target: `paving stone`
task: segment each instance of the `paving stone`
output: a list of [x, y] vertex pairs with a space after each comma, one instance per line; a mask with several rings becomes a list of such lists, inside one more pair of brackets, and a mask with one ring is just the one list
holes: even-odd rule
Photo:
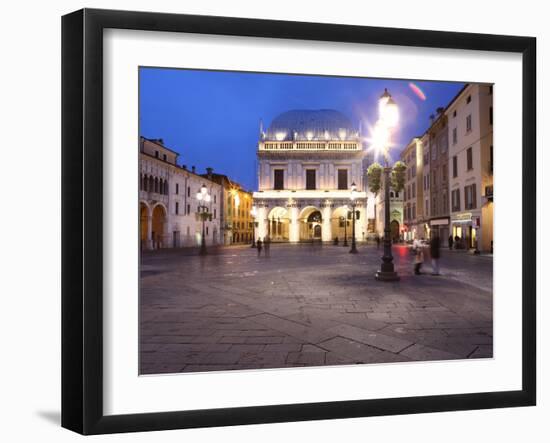
[[[346, 248], [327, 246], [317, 248], [310, 245], [287, 245], [273, 244], [270, 259], [258, 258], [252, 248], [223, 248], [200, 259], [170, 249], [143, 253], [140, 301], [140, 371], [150, 374], [159, 373], [230, 370], [319, 365], [323, 355], [325, 365], [386, 362], [414, 359], [465, 358], [485, 358], [492, 356], [492, 261], [484, 257], [442, 252], [443, 277], [434, 278], [426, 274], [420, 278], [412, 276], [411, 254], [394, 254], [394, 262], [401, 279], [399, 283], [389, 284], [376, 281], [373, 276], [380, 263], [380, 250], [360, 243], [358, 255], [348, 254]], [[205, 268], [209, 271], [208, 280], [204, 278]], [[211, 357], [227, 353], [228, 357]], [[217, 363], [205, 362], [210, 357]]]
[[395, 353], [398, 353], [412, 344], [412, 342], [410, 341], [373, 331], [366, 330], [352, 326], [346, 325], [340, 325], [329, 330], [326, 332], [331, 332], [336, 334], [339, 336], [349, 338], [354, 340], [371, 346], [379, 349]]
[[288, 364], [303, 364], [307, 366], [320, 366], [325, 364], [325, 358], [326, 352], [292, 352], [288, 354], [286, 362]]
[[279, 336], [273, 337], [264, 336], [266, 337], [260, 336], [262, 337], [246, 337], [245, 340], [246, 343], [252, 343], [269, 345], [274, 344], [279, 344], [283, 342], [284, 338], [284, 337]]
[[418, 361], [444, 360], [453, 359], [457, 359], [461, 356], [454, 354], [430, 347], [418, 344], [414, 344], [404, 350], [399, 354], [410, 358], [410, 359]]
[[407, 361], [410, 359], [406, 356], [400, 356], [396, 354], [378, 349], [360, 342], [341, 337], [336, 337], [321, 343], [322, 347], [351, 360], [357, 363], [378, 363], [402, 361]]

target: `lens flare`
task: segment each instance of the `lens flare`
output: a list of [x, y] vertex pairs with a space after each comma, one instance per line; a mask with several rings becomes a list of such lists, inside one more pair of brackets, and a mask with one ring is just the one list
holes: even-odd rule
[[415, 84], [411, 82], [410, 84], [409, 82], [409, 87], [418, 98], [424, 101], [426, 100], [426, 96], [422, 90]]

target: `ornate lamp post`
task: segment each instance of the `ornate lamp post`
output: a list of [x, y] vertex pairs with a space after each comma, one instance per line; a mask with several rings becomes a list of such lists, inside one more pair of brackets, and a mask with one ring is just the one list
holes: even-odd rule
[[255, 228], [257, 227], [257, 223], [256, 219], [257, 215], [257, 210], [256, 206], [253, 206], [250, 212], [251, 215], [253, 219], [253, 232], [251, 248], [255, 248], [256, 247], [255, 234]]
[[347, 224], [348, 210], [347, 206], [344, 206], [345, 214], [344, 216], [340, 218], [344, 223], [344, 241], [342, 246], [345, 247], [349, 246], [348, 245], [347, 238]]
[[352, 209], [352, 231], [351, 248], [349, 252], [354, 254], [358, 252], [356, 246], [355, 230], [356, 212], [356, 203], [357, 189], [355, 183], [352, 183], [351, 187], [351, 191], [350, 198], [351, 203], [350, 205]]
[[375, 128], [375, 147], [383, 152], [384, 158], [384, 240], [384, 252], [380, 269], [376, 274], [376, 279], [383, 281], [398, 281], [399, 277], [394, 268], [392, 252], [392, 245], [390, 227], [390, 176], [391, 168], [388, 161], [388, 150], [390, 141], [391, 131], [397, 125], [398, 119], [398, 110], [397, 105], [386, 88], [379, 100], [379, 119]]
[[206, 220], [211, 220], [212, 215], [210, 213], [208, 205], [211, 201], [211, 197], [206, 186], [203, 184], [200, 190], [196, 195], [196, 197], [199, 203], [197, 215], [201, 218], [202, 224], [202, 229], [200, 251], [200, 255], [206, 255], [207, 253], [205, 237], [205, 224]]

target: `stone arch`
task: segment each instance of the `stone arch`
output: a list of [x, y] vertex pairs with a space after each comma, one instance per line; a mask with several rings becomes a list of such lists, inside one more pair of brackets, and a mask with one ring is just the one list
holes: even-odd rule
[[272, 241], [289, 241], [290, 213], [288, 209], [280, 206], [276, 206], [269, 211], [267, 223], [268, 223], [267, 235], [269, 236]]
[[332, 234], [333, 239], [337, 238], [342, 242], [347, 237], [348, 241], [351, 237], [352, 229], [352, 221], [346, 218], [350, 209], [346, 204], [337, 208], [333, 211], [331, 220]]
[[167, 216], [168, 212], [164, 204], [160, 203], [156, 203], [153, 207], [151, 213], [151, 229], [152, 247], [156, 249], [164, 247], [168, 244], [167, 231]]
[[390, 230], [392, 242], [398, 242], [400, 238], [400, 225], [398, 221], [394, 219], [394, 220], [391, 221], [390, 226]]
[[150, 243], [151, 221], [151, 209], [149, 205], [144, 201], [140, 201], [140, 214], [139, 218], [140, 222], [140, 249], [148, 249], [151, 247]]
[[301, 210], [298, 218], [299, 226], [299, 231], [300, 241], [307, 241], [315, 239], [320, 239], [320, 233], [322, 228], [317, 228], [317, 226], [322, 226], [322, 213], [320, 209], [314, 206], [307, 206]]

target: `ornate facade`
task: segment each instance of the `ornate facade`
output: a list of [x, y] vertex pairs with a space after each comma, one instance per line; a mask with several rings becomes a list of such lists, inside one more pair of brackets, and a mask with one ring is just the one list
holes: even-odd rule
[[269, 236], [272, 241], [296, 242], [318, 240], [327, 242], [351, 236], [352, 229], [350, 217], [352, 183], [357, 186], [355, 235], [357, 240], [365, 239], [367, 234], [367, 195], [365, 191], [363, 162], [364, 156], [360, 131], [356, 130], [347, 117], [334, 110], [295, 110], [283, 113], [274, 119], [266, 132], [261, 126], [257, 152], [258, 166], [258, 190], [253, 195], [258, 211], [256, 223], [256, 238], [264, 239]]
[[220, 185], [195, 173], [194, 166], [190, 172], [185, 166], [179, 166], [177, 162], [179, 154], [166, 147], [161, 139], [151, 140], [141, 137], [139, 145], [140, 151], [140, 186], [139, 195], [140, 217], [140, 249], [153, 249], [174, 247], [197, 246], [201, 243], [202, 223], [197, 214], [199, 203], [195, 196], [202, 186], [206, 186], [211, 197], [209, 205], [209, 211], [212, 215], [211, 220], [206, 221], [205, 230], [205, 236], [206, 244], [211, 245], [219, 244], [222, 240], [220, 228], [221, 217], [220, 202], [222, 195], [222, 189]]

